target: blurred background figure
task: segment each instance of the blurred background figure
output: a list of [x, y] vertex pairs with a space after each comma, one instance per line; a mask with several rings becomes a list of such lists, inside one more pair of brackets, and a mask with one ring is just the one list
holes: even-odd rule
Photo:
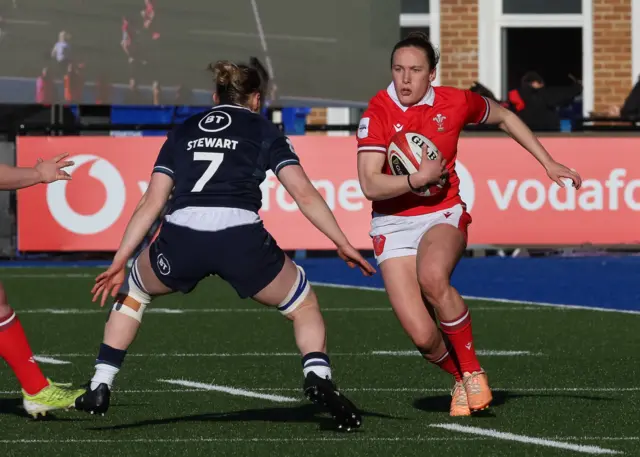
[[124, 96], [124, 103], [128, 105], [138, 105], [145, 104], [139, 90], [136, 80], [132, 77], [129, 81], [129, 84]]
[[550, 87], [546, 86], [543, 78], [536, 72], [532, 71], [527, 73], [522, 77], [521, 86], [510, 91], [508, 97], [511, 107], [533, 131], [559, 131], [561, 124], [558, 109], [571, 103], [576, 97], [582, 93], [582, 83], [569, 74], [571, 84], [567, 86]]
[[107, 105], [111, 103], [111, 91], [112, 87], [105, 72], [102, 72], [98, 77], [96, 81], [96, 104], [101, 105]]
[[36, 102], [40, 104], [49, 105], [54, 103], [55, 101], [54, 93], [55, 89], [53, 80], [49, 73], [48, 67], [44, 67], [40, 75], [36, 81]]
[[65, 73], [67, 71], [68, 65], [72, 60], [72, 51], [70, 43], [71, 35], [63, 30], [59, 32], [58, 39], [51, 49], [51, 56], [54, 60], [56, 64], [54, 77], [62, 77]]
[[158, 81], [153, 81], [152, 86], [152, 105], [158, 106], [163, 104], [162, 99], [162, 91]]
[[625, 100], [623, 106], [612, 106], [609, 111], [609, 114], [615, 117], [619, 117], [635, 119], [640, 118], [640, 75], [638, 80]]
[[72, 104], [81, 103], [83, 98], [84, 84], [84, 78], [82, 73], [83, 65], [77, 65], [72, 63], [68, 63], [67, 72], [64, 77], [64, 99], [66, 104]]

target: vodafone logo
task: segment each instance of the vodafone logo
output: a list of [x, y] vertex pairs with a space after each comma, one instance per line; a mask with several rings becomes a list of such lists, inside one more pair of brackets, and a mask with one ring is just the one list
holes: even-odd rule
[[82, 166], [90, 166], [89, 176], [99, 181], [104, 187], [106, 191], [106, 199], [100, 210], [90, 215], [81, 214], [75, 211], [69, 204], [67, 197], [67, 187], [70, 181], [59, 181], [52, 183], [47, 186], [46, 198], [49, 209], [56, 222], [70, 232], [81, 235], [91, 235], [99, 233], [107, 229], [119, 219], [125, 206], [126, 198], [125, 182], [117, 169], [109, 161], [94, 155], [87, 154], [74, 156], [69, 159], [76, 163], [65, 170], [71, 175]]
[[468, 170], [461, 162], [457, 160], [455, 168], [460, 181], [460, 194], [463, 201], [466, 204], [468, 212], [471, 212], [475, 201], [475, 187], [473, 179], [470, 172]]

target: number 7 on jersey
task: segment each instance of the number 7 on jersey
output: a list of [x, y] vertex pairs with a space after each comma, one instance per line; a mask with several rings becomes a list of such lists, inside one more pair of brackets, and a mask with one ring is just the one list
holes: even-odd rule
[[191, 191], [192, 192], [200, 192], [211, 178], [213, 177], [217, 170], [220, 166], [222, 162], [224, 157], [224, 153], [198, 152], [194, 152], [194, 161], [209, 161], [210, 163], [206, 170], [200, 178], [195, 184]]

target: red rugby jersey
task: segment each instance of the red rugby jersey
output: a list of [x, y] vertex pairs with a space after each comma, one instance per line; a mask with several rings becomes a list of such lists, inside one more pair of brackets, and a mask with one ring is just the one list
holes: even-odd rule
[[[368, 107], [361, 120], [357, 134], [358, 144], [358, 153], [381, 153], [386, 155], [387, 148], [391, 138], [396, 132], [403, 131], [420, 133], [431, 140], [446, 159], [449, 178], [447, 185], [436, 196], [422, 197], [410, 192], [391, 199], [372, 202], [373, 211], [381, 214], [407, 216], [425, 214], [448, 208], [462, 202], [459, 192], [459, 179], [455, 169], [458, 139], [463, 128], [468, 124], [484, 123], [489, 115], [489, 103], [486, 98], [467, 90], [462, 90], [450, 87], [431, 87], [423, 99], [409, 108], [400, 105], [393, 83], [386, 89], [379, 92], [371, 99]], [[391, 175], [391, 171], [386, 160], [382, 172]]]

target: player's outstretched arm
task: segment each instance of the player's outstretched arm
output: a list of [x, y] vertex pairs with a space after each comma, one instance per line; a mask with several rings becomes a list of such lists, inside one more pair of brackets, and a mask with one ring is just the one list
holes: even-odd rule
[[162, 211], [169, 197], [174, 185], [172, 178], [163, 173], [156, 172], [152, 174], [149, 186], [137, 206], [127, 226], [119, 248], [111, 265], [118, 267], [124, 267], [144, 238]]
[[[363, 192], [366, 198], [371, 201], [377, 201], [389, 199], [407, 193], [411, 191], [410, 184], [414, 189], [419, 188], [431, 183], [436, 183], [446, 171], [446, 163], [442, 160], [423, 160], [420, 164], [419, 170], [409, 176], [395, 176], [382, 173], [383, 167], [387, 156], [378, 152], [362, 152], [358, 154], [358, 160], [357, 164], [359, 181]], [[426, 156], [426, 144], [423, 147], [423, 156]]]
[[34, 168], [20, 167], [14, 167], [0, 163], [0, 190], [13, 190], [20, 189], [43, 183], [50, 183], [59, 180], [70, 180], [71, 176], [62, 169], [73, 165], [73, 162], [63, 160], [69, 155], [65, 153], [57, 156], [51, 159], [45, 160], [39, 159], [37, 164]]
[[555, 161], [528, 127], [516, 114], [508, 110], [491, 100], [489, 100], [490, 112], [486, 123], [491, 124], [496, 124], [530, 153], [534, 156], [545, 169], [549, 177], [560, 186], [564, 188], [564, 183], [562, 179], [566, 178], [571, 180], [575, 188], [579, 189], [583, 180], [576, 171], [565, 166]]
[[334, 243], [338, 249], [338, 253], [352, 268], [357, 265], [366, 276], [375, 273], [375, 269], [368, 263], [350, 243], [338, 224], [332, 212], [321, 195], [313, 185], [300, 165], [289, 165], [280, 170], [277, 177], [297, 204], [303, 214], [311, 223]]

